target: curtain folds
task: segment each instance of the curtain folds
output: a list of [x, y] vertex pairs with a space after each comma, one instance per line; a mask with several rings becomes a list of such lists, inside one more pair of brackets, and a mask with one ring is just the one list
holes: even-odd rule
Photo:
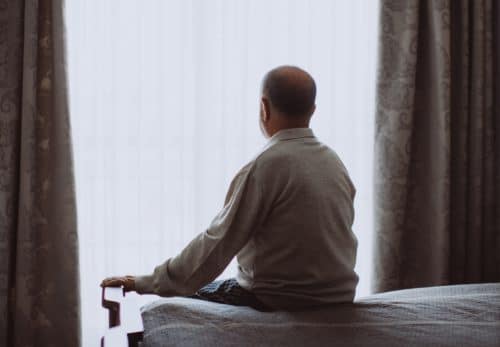
[[498, 27], [499, 9], [496, 1], [488, 0], [475, 1], [459, 0], [398, 1], [382, 0], [381, 5], [381, 22], [375, 134], [375, 271], [373, 285], [375, 291], [455, 283], [500, 281], [500, 128], [498, 50], [499, 31]]
[[0, 125], [0, 346], [80, 346], [78, 259], [75, 200], [67, 93], [64, 41], [63, 0], [58, 0], [4, 1], [0, 7]]

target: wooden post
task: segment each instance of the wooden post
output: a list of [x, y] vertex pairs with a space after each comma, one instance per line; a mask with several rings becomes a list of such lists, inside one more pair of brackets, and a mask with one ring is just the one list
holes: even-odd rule
[[102, 306], [109, 311], [108, 328], [101, 340], [101, 347], [130, 347], [137, 346], [143, 337], [143, 325], [140, 311], [140, 307], [146, 302], [140, 299], [140, 295], [136, 294], [135, 292], [125, 293], [122, 288], [116, 288], [108, 287], [102, 289]]

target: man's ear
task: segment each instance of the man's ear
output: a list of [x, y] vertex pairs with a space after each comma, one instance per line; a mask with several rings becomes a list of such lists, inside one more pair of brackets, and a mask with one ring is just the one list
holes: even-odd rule
[[269, 100], [265, 97], [262, 97], [261, 99], [262, 117], [261, 115], [262, 119], [263, 122], [267, 122], [270, 118], [270, 104]]

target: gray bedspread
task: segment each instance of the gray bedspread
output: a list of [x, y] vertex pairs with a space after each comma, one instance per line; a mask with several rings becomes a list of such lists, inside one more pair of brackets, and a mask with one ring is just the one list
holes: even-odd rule
[[263, 313], [250, 308], [232, 306], [184, 298], [171, 298], [158, 300], [142, 308], [142, 315], [144, 323], [144, 346], [151, 346], [385, 346], [471, 346], [500, 347], [500, 283], [492, 284], [447, 286], [405, 290], [383, 293], [359, 299], [355, 303], [334, 305], [311, 310], [294, 312], [275, 312]]

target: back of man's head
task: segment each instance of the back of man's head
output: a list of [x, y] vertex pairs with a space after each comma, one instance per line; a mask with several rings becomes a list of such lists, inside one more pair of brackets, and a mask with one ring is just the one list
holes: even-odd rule
[[307, 117], [311, 115], [314, 109], [316, 93], [316, 87], [315, 82], [311, 75], [305, 71], [295, 66], [280, 66], [268, 72], [264, 78], [262, 88], [262, 93], [268, 98], [271, 103], [278, 111], [284, 115], [292, 117]]

